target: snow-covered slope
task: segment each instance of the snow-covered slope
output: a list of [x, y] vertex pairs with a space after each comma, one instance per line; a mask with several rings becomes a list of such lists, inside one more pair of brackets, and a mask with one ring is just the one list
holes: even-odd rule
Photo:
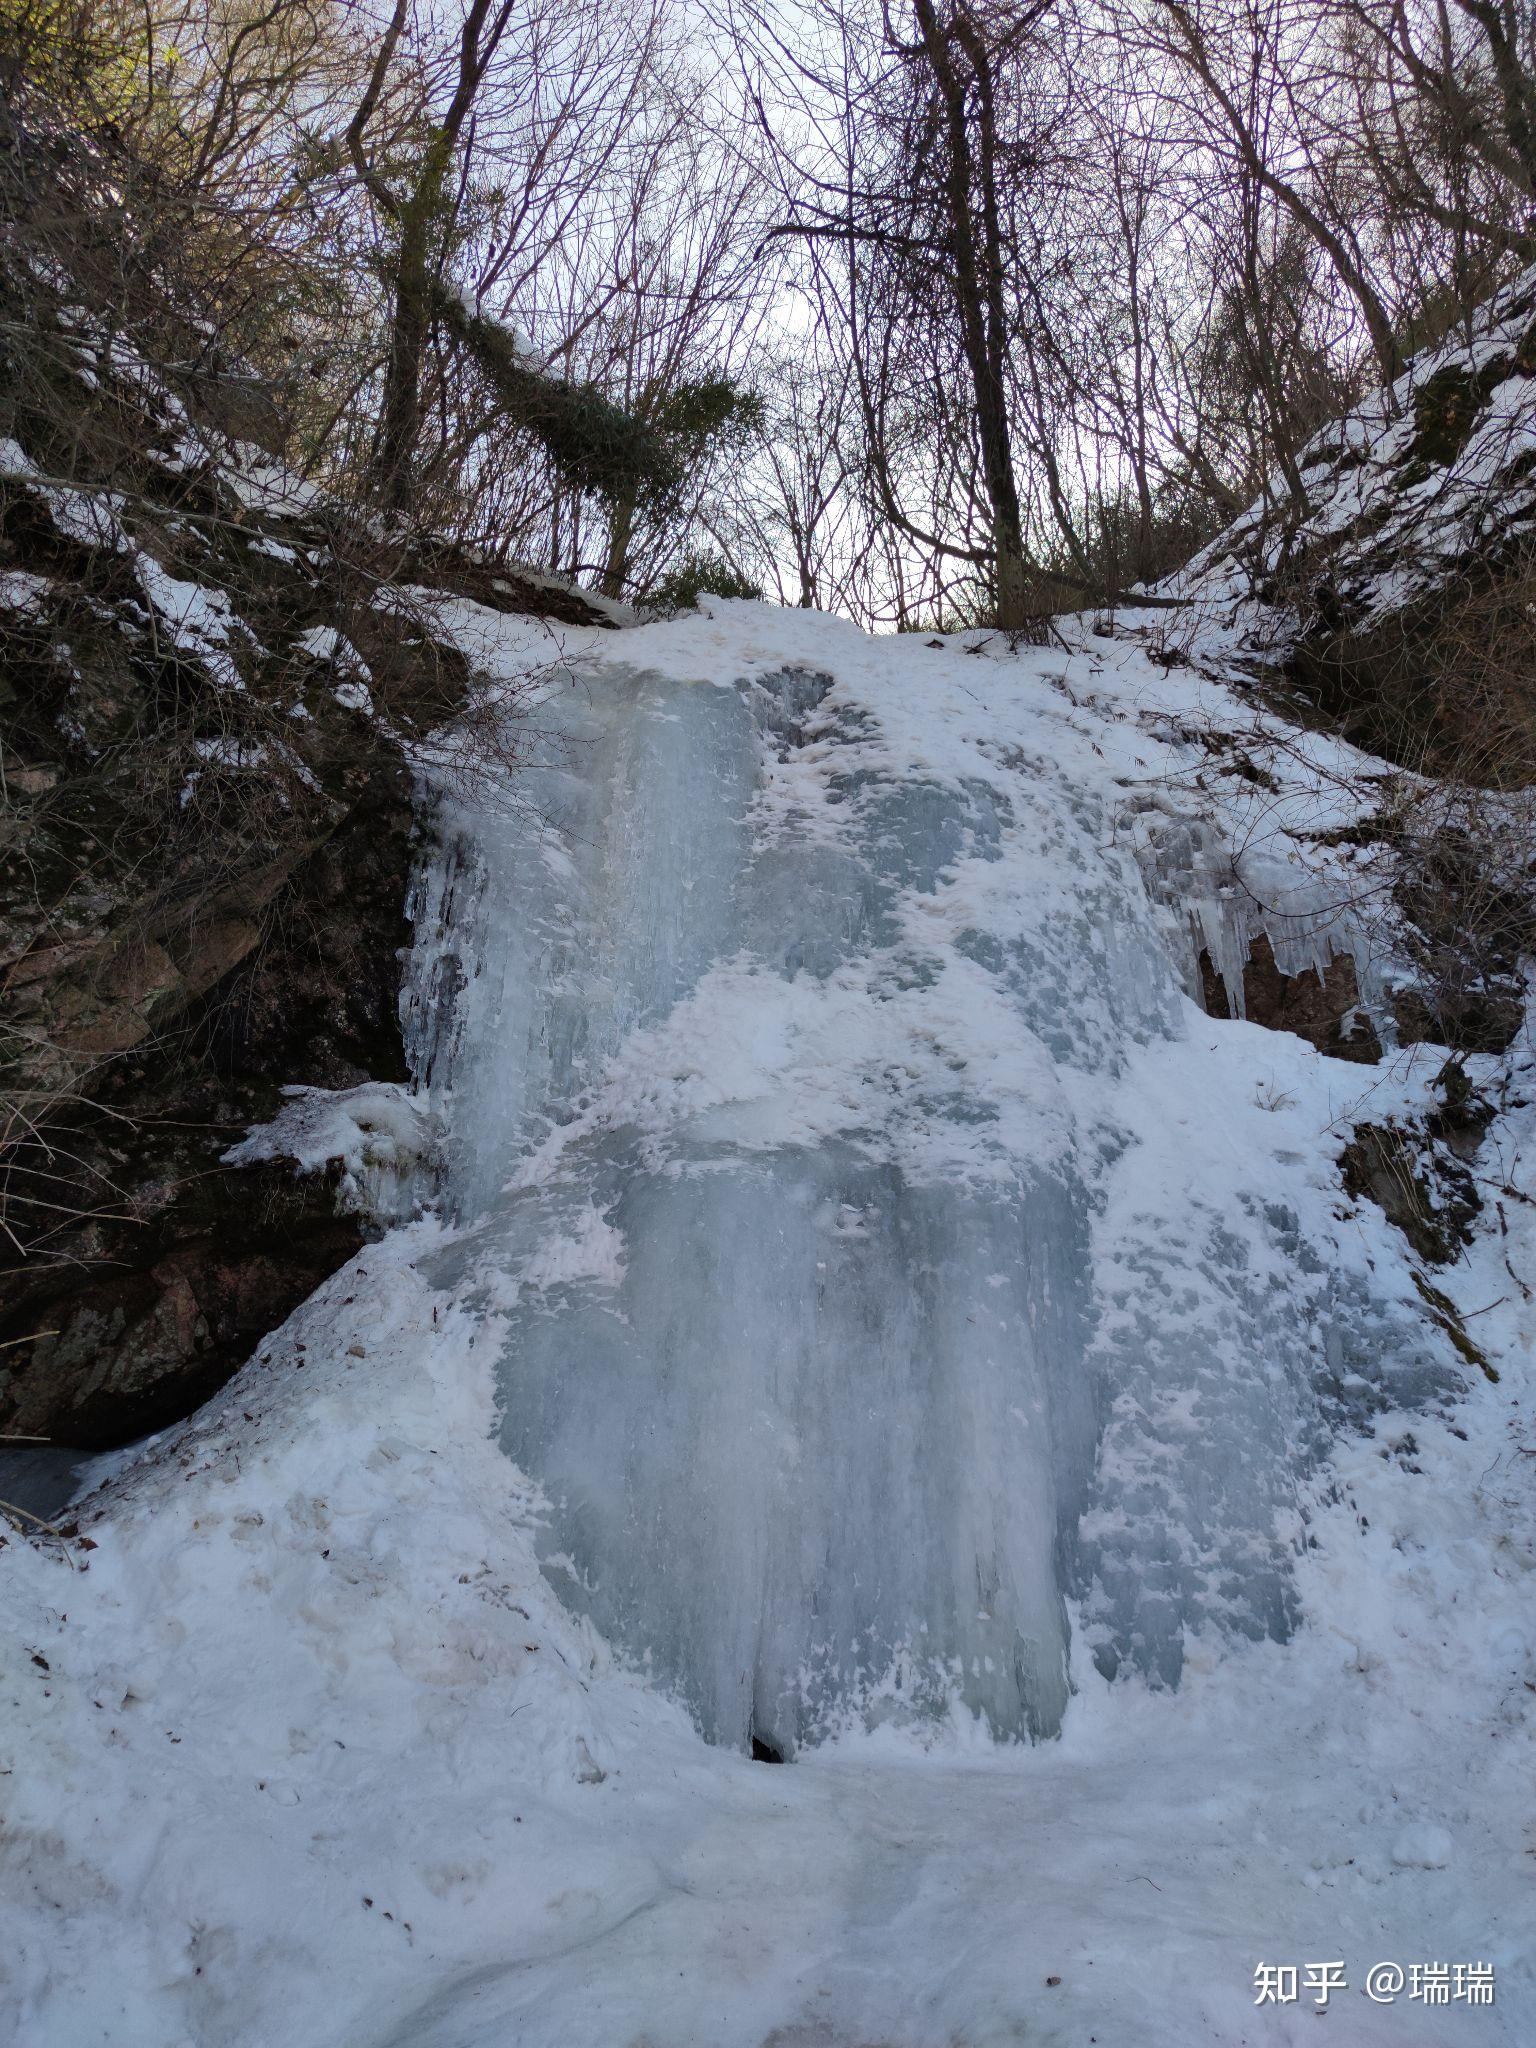
[[1423, 600], [1432, 600], [1461, 578], [1505, 570], [1536, 541], [1536, 269], [1525, 273], [1479, 309], [1471, 335], [1459, 331], [1413, 359], [1399, 381], [1314, 437], [1296, 459], [1305, 499], [1298, 498], [1277, 475], [1270, 500], [1257, 504], [1159, 589], [1192, 607], [1180, 636], [1199, 646], [1237, 645], [1272, 656], [1288, 651], [1299, 635], [1318, 628], [1366, 633]]
[[[1528, 1364], [1536, 1241], [1522, 1165], [1524, 1057], [1467, 1059], [1470, 1079], [1507, 1097], [1476, 1166], [1491, 1202], [1461, 1261], [1429, 1277], [1378, 1207], [1347, 1197], [1337, 1161], [1352, 1128], [1431, 1108], [1443, 1051], [1395, 1048], [1385, 994], [1399, 963], [1375, 848], [1353, 843], [1373, 764], [1119, 641], [1053, 651], [871, 640], [835, 620], [755, 608], [563, 642], [464, 602], [453, 619], [465, 651], [521, 688], [523, 777], [444, 793], [418, 900], [412, 1031], [428, 1127], [444, 1133], [438, 1213], [394, 1230], [326, 1284], [201, 1416], [134, 1462], [59, 1543], [7, 1543], [5, 1999], [14, 2037], [32, 2044], [355, 2044], [355, 2048], [683, 2045], [1310, 2042], [1317, 1999], [1256, 2006], [1255, 1967], [1344, 1962], [1326, 2026], [1343, 2043], [1525, 2042], [1536, 2025], [1530, 1806], [1536, 1534]], [[1198, 1004], [1200, 950], [1231, 977], [1261, 929], [1283, 970], [1347, 953], [1387, 1054], [1365, 1067]], [[1364, 1990], [1378, 1963], [1446, 1965], [1447, 2003]], [[1454, 1964], [1492, 1966], [1495, 2004], [1451, 1997]], [[305, 1122], [368, 1160], [358, 1108]], [[749, 1734], [798, 1754], [778, 1771], [743, 1754]]]

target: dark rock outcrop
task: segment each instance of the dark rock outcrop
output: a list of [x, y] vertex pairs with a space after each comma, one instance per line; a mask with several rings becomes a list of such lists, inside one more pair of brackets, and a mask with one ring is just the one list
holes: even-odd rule
[[[174, 389], [120, 328], [10, 255], [0, 262], [0, 294], [34, 353], [0, 388], [0, 916], [0, 1431], [73, 1447], [107, 1448], [183, 1416], [230, 1376], [256, 1342], [362, 1243], [363, 1228], [323, 1177], [298, 1180], [280, 1163], [232, 1168], [222, 1154], [277, 1109], [285, 1083], [331, 1088], [406, 1078], [397, 1012], [407, 884], [414, 853], [412, 742], [460, 712], [476, 680], [439, 617], [442, 592], [578, 623], [605, 623], [576, 591], [418, 536], [394, 541], [294, 478], [248, 437], [265, 417], [245, 379], [202, 366], [195, 391]], [[77, 385], [63, 393], [31, 373], [36, 363], [77, 365]]]
[[[1446, 1265], [1460, 1256], [1483, 1205], [1471, 1168], [1495, 1114], [1494, 1105], [1474, 1088], [1460, 1059], [1452, 1057], [1435, 1077], [1440, 1103], [1426, 1118], [1359, 1123], [1339, 1159], [1346, 1194], [1375, 1203], [1428, 1265]], [[1441, 1304], [1455, 1318], [1454, 1308]]]
[[359, 1219], [337, 1213], [333, 1179], [296, 1177], [281, 1164], [229, 1167], [220, 1156], [253, 1124], [273, 1115], [285, 1082], [344, 1088], [367, 1078], [405, 1079], [397, 1012], [400, 949], [410, 938], [404, 911], [413, 829], [409, 778], [400, 759], [380, 761], [334, 836], [292, 863], [252, 947], [164, 1030], [100, 1071], [87, 1098], [65, 1105], [44, 1126], [46, 1180], [31, 1168], [35, 1153], [12, 1156], [10, 1185], [23, 1196], [44, 1187], [63, 1213], [58, 1229], [38, 1231], [0, 1252], [0, 1428], [75, 1446], [106, 1448], [185, 1415], [233, 1373], [254, 1344], [364, 1241]]

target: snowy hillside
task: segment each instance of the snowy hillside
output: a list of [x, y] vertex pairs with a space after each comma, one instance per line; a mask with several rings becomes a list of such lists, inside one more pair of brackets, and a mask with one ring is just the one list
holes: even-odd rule
[[[829, 617], [743, 605], [620, 633], [548, 629], [456, 600], [446, 621], [469, 660], [505, 681], [523, 768], [511, 783], [422, 768], [433, 835], [418, 872], [406, 1027], [417, 1087], [303, 1095], [249, 1149], [341, 1168], [404, 1221], [335, 1274], [198, 1417], [127, 1459], [55, 1542], [6, 1541], [4, 2027], [29, 2048], [622, 2048], [990, 2048], [990, 2043], [1523, 2044], [1536, 2028], [1531, 1708], [1536, 1707], [1536, 1448], [1529, 1366], [1536, 1265], [1529, 1058], [1400, 1045], [1392, 992], [1415, 970], [1380, 843], [1357, 828], [1379, 765], [1256, 713], [1251, 698], [1084, 631], [1063, 650], [875, 639]], [[1341, 1162], [1358, 1134], [1446, 1128], [1465, 1088], [1499, 1112], [1470, 1156], [1466, 1233], [1413, 1243]], [[1382, 1058], [1331, 1058], [1298, 1034], [1205, 1010], [1215, 977], [1241, 1009], [1245, 959], [1263, 945], [1282, 978], [1351, 969], [1351, 1005]], [[1256, 2004], [1259, 1966], [1336, 1964], [1333, 1992]]]
[[1480, 308], [1471, 326], [1415, 357], [1396, 384], [1314, 437], [1296, 458], [1301, 495], [1276, 476], [1271, 501], [1257, 504], [1161, 588], [1192, 605], [1195, 644], [1231, 644], [1271, 655], [1288, 651], [1299, 637], [1322, 631], [1368, 632], [1463, 580], [1480, 581], [1507, 571], [1536, 541], [1536, 271], [1528, 271]]

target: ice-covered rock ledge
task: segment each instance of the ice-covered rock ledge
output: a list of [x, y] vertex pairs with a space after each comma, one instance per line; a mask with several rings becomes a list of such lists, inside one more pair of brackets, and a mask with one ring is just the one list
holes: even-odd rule
[[439, 1140], [434, 1121], [419, 1099], [397, 1083], [371, 1081], [343, 1091], [291, 1085], [275, 1118], [250, 1128], [243, 1140], [222, 1155], [230, 1166], [287, 1161], [298, 1175], [334, 1173], [339, 1206], [385, 1223], [410, 1221], [416, 1197], [433, 1162]]
[[[970, 846], [894, 892], [899, 943], [949, 949], [870, 1019], [866, 967], [785, 977], [731, 958], [593, 1062], [590, 1084], [485, 1193], [459, 1196], [464, 1222], [413, 1224], [366, 1250], [279, 1331], [221, 1397], [84, 1507], [80, 1541], [5, 1543], [3, 2030], [37, 2048], [267, 2048], [552, 2048], [819, 2041], [851, 2048], [1088, 2039], [1112, 2048], [1292, 2040], [1300, 2011], [1254, 2010], [1256, 1963], [1346, 1960], [1331, 2023], [1352, 2044], [1526, 2041], [1536, 2009], [1527, 1900], [1535, 1546], [1528, 1363], [1536, 1208], [1514, 1199], [1438, 1281], [1505, 1375], [1404, 1413], [1391, 1397], [1442, 1356], [1401, 1241], [1369, 1203], [1350, 1212], [1334, 1163], [1348, 1119], [1420, 1100], [1430, 1057], [1351, 1068], [1290, 1037], [1195, 1009], [1181, 912], [1147, 912], [1166, 939], [1166, 1002], [1127, 1007], [1122, 1033], [1092, 977], [1108, 952], [1076, 923], [1083, 876], [1132, 905], [1140, 869], [1109, 824], [1151, 791], [1178, 810], [1205, 751], [1179, 737], [1196, 719], [1250, 725], [1233, 699], [1115, 647], [1006, 660], [867, 640], [828, 621], [733, 608], [719, 618], [639, 630], [602, 653], [661, 678], [698, 678], [738, 705], [736, 679], [810, 669], [873, 721], [826, 751], [948, 791], [1011, 776], [997, 859]], [[769, 1170], [789, 1149], [891, 1142], [914, 1186], [1009, 1188], [990, 1147], [1022, 1144], [1051, 1169], [1101, 1132], [1082, 1229], [1104, 1313], [1086, 1367], [1106, 1389], [1076, 1554], [1112, 1561], [1070, 1635], [1071, 1695], [1058, 1742], [995, 1749], [958, 1693], [940, 1717], [854, 1732], [778, 1771], [706, 1742], [551, 1590], [548, 1509], [494, 1437], [515, 1423], [513, 1334], [585, 1313], [643, 1269], [647, 1235], [598, 1195], [605, 1165], [689, 1197], [688, 1147]], [[1122, 1596], [1165, 1591], [1206, 1539], [1239, 1526], [1257, 1532], [1230, 1585], [1286, 1584], [1288, 1641], [1235, 1639], [1219, 1598], [1176, 1629], [1184, 1668], [1176, 1690], [1100, 1673]], [[1025, 1060], [993, 966], [957, 946], [983, 909], [1017, 939], [1054, 914], [1077, 942], [1085, 980], [1037, 1016], [1064, 1048]], [[1390, 1326], [1415, 1309], [1419, 1347], [1396, 1380], [1337, 1359], [1337, 1388], [1271, 1495], [1272, 1450], [1293, 1451], [1298, 1377], [1359, 1289]], [[1499, 1981], [1493, 2010], [1374, 2006], [1359, 1988], [1372, 1962], [1487, 1959]], [[1343, 805], [1329, 759], [1304, 753], [1287, 767], [1281, 821], [1304, 827]], [[802, 723], [781, 764], [813, 825], [833, 786]], [[1532, 1111], [1513, 1107], [1490, 1136], [1491, 1159], [1523, 1194]], [[507, 671], [537, 657], [512, 624], [464, 608], [460, 627], [498, 642]], [[1239, 846], [1251, 783], [1196, 793]], [[451, 1066], [481, 1029], [453, 998], [465, 1031], [431, 1034]], [[451, 1145], [472, 1103], [438, 1066]], [[880, 774], [846, 779], [836, 809], [880, 801]], [[616, 957], [589, 943], [570, 955], [568, 987]], [[998, 1117], [968, 1126], [947, 1096], [993, 1099]], [[1199, 1278], [1209, 1247], [1236, 1238], [1248, 1255]], [[551, 877], [596, 855], [547, 843]], [[941, 1094], [934, 1085], [958, 1046], [972, 1065]], [[512, 1015], [485, 972], [467, 983]], [[460, 850], [459, 904], [479, 886]], [[1251, 1208], [1256, 1187], [1291, 1220]]]

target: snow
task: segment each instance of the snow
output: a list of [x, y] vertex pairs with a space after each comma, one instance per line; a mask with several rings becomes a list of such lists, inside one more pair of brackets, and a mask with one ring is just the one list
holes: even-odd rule
[[[242, 692], [245, 686], [230, 649], [239, 629], [226, 591], [174, 575], [130, 535], [122, 521], [127, 502], [123, 494], [113, 491], [76, 489], [47, 481], [14, 441], [0, 439], [0, 470], [25, 483], [46, 507], [57, 532], [93, 548], [108, 548], [129, 557], [154, 627], [164, 632], [173, 646], [204, 666], [221, 687]], [[1, 600], [14, 605], [33, 601], [48, 585], [13, 571]]]
[[286, 564], [297, 564], [299, 560], [298, 552], [293, 548], [264, 535], [256, 535], [249, 540], [248, 545], [252, 552], [261, 554]]
[[[442, 1124], [441, 1213], [398, 1223], [318, 1292], [193, 1421], [152, 1444], [77, 1511], [87, 1537], [5, 1544], [3, 2032], [38, 2048], [335, 2048], [852, 2048], [1095, 2042], [1114, 2048], [1312, 2041], [1315, 2003], [1255, 2006], [1256, 1966], [1345, 1961], [1323, 2028], [1351, 2048], [1529, 2041], [1536, 2011], [1530, 1882], [1536, 1433], [1529, 1416], [1536, 1067], [1518, 1055], [1483, 1171], [1505, 1194], [1460, 1264], [1435, 1274], [1503, 1378], [1467, 1374], [1421, 1310], [1410, 1255], [1377, 1210], [1345, 1201], [1335, 1163], [1352, 1119], [1421, 1107], [1440, 1054], [1418, 1048], [1361, 1070], [1189, 999], [1203, 936], [1348, 950], [1383, 980], [1395, 958], [1390, 914], [1361, 915], [1363, 853], [1308, 837], [1355, 814], [1360, 757], [1321, 736], [1289, 734], [1209, 679], [1088, 635], [1068, 653], [869, 640], [835, 621], [748, 605], [618, 633], [541, 630], [459, 601], [446, 615], [527, 720], [532, 762], [516, 803], [449, 788], [419, 885], [410, 1037], [422, 1096], [298, 1093], [249, 1155], [359, 1165], [374, 1134], [423, 1191], [421, 1114]], [[896, 1567], [916, 1572], [946, 1514], [1018, 1564], [997, 1606], [1038, 1648], [1021, 1690], [970, 1673], [916, 1716], [853, 1687], [837, 1727], [794, 1721], [795, 1761], [777, 1770], [700, 1736], [683, 1706], [729, 1598], [785, 1548], [770, 1478], [797, 1487], [793, 1524], [864, 1557], [884, 1511]], [[557, 1452], [628, 1461], [645, 1567], [600, 1631], [613, 1547]], [[1492, 1965], [1494, 2006], [1368, 1998], [1365, 1972], [1378, 1962]], [[948, 1401], [917, 1383], [840, 1384], [885, 1323], [942, 1337]], [[679, 1409], [730, 1359], [766, 1420], [723, 1400], [680, 1461]], [[893, 1486], [902, 1411], [922, 1418], [929, 1527]], [[821, 1285], [832, 1335], [818, 1410], [805, 1299]], [[933, 1267], [926, 1293], [886, 1241], [894, 1217]], [[1280, 790], [1222, 769], [1240, 743]], [[1053, 1739], [996, 1744], [1011, 1715]]]
[[[1536, 268], [1511, 281], [1479, 310], [1470, 339], [1460, 329], [1412, 360], [1394, 386], [1365, 400], [1353, 419], [1324, 428], [1297, 457], [1308, 503], [1297, 507], [1280, 476], [1271, 477], [1265, 496], [1159, 589], [1187, 604], [1176, 629], [1183, 644], [1214, 661], [1238, 648], [1273, 654], [1295, 640], [1296, 621], [1290, 604], [1258, 596], [1271, 580], [1329, 582], [1353, 624], [1366, 630], [1409, 603], [1443, 589], [1447, 574], [1491, 549], [1507, 553], [1536, 530], [1536, 472], [1529, 457], [1536, 444], [1536, 389], [1531, 338], [1536, 332]], [[1446, 381], [1455, 385], [1471, 415], [1459, 446], [1443, 418]], [[1131, 627], [1151, 637], [1167, 627], [1166, 615]], [[1496, 368], [1508, 371], [1484, 393], [1479, 382]]]
[[1400, 1832], [1392, 1845], [1391, 1862], [1401, 1868], [1444, 1869], [1452, 1861], [1453, 1843], [1450, 1833], [1442, 1827], [1421, 1821], [1411, 1823]]
[[34, 616], [42, 613], [53, 594], [53, 586], [48, 578], [22, 570], [0, 571], [0, 606], [7, 610]]
[[352, 644], [334, 628], [322, 625], [308, 628], [295, 641], [295, 648], [312, 659], [337, 669], [342, 679], [332, 686], [332, 698], [345, 708], [368, 714], [373, 711], [373, 698], [368, 686], [372, 679], [366, 663]]
[[323, 491], [255, 443], [232, 442], [227, 463], [221, 466], [221, 476], [245, 507], [258, 512], [285, 517], [299, 517], [325, 504]]
[[285, 1103], [271, 1122], [250, 1128], [243, 1140], [222, 1155], [231, 1166], [287, 1159], [301, 1176], [338, 1168], [338, 1199], [344, 1207], [395, 1220], [411, 1215], [412, 1186], [423, 1163], [436, 1152], [437, 1135], [431, 1114], [396, 1084], [373, 1081], [342, 1091], [296, 1086], [284, 1088]]
[[317, 661], [333, 665], [346, 674], [365, 682], [371, 679], [367, 665], [353, 645], [333, 627], [319, 625], [307, 629], [299, 635], [295, 643], [297, 649]]
[[547, 359], [518, 324], [487, 311], [475, 294], [450, 287], [450, 291], [469, 319], [484, 327], [495, 328], [506, 336], [514, 356], [533, 370], [542, 371], [547, 368]]
[[232, 736], [222, 735], [192, 741], [193, 750], [197, 757], [210, 767], [239, 772], [251, 771], [264, 765], [268, 757], [267, 749], [258, 743], [242, 740]]

